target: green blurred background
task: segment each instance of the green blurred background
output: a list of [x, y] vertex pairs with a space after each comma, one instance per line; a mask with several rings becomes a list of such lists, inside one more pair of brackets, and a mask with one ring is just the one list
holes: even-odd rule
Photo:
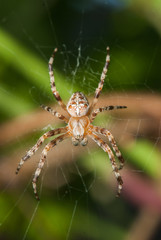
[[[112, 240], [118, 239], [135, 240], [161, 240], [161, 235], [161, 176], [160, 172], [161, 166], [161, 76], [160, 58], [161, 52], [161, 0], [90, 0], [86, 1], [62, 0], [47, 0], [23, 1], [7, 0], [1, 2], [0, 13], [0, 129], [0, 152], [1, 156], [0, 165], [0, 239], [31, 239]], [[39, 107], [43, 103], [61, 111], [51, 93], [48, 72], [48, 61], [55, 46], [59, 49], [54, 62], [56, 86], [65, 102], [67, 102], [72, 93], [77, 90], [84, 92], [91, 101], [98, 83], [105, 59], [107, 46], [110, 46], [111, 63], [98, 106], [115, 105], [127, 105], [129, 109], [102, 114], [98, 117], [93, 124], [108, 128], [114, 135], [126, 161], [125, 168], [120, 172], [123, 177], [124, 183], [123, 193], [120, 198], [115, 198], [117, 186], [107, 155], [92, 142], [85, 148], [72, 146], [70, 140], [65, 141], [50, 152], [48, 160], [38, 184], [41, 197], [41, 202], [36, 203], [31, 185], [32, 177], [40, 157], [41, 150], [28, 162], [24, 165], [19, 175], [15, 177], [15, 169], [20, 159], [42, 134], [51, 128], [63, 126], [60, 122]]]

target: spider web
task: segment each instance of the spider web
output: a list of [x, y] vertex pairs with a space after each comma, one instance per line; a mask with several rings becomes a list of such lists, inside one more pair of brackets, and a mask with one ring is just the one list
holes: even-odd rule
[[[73, 49], [69, 43], [59, 43], [54, 22], [52, 17], [48, 1], [44, 0], [44, 5], [43, 10], [50, 27], [50, 31], [54, 44], [48, 44], [43, 45], [32, 36], [25, 27], [21, 25], [20, 29], [25, 34], [26, 39], [40, 56], [45, 60], [47, 64], [49, 58], [44, 50], [48, 49], [50, 54], [54, 47], [59, 45], [60, 47], [55, 64], [57, 71], [62, 73], [65, 82], [69, 89], [58, 89], [60, 93], [66, 91], [69, 97], [76, 89], [86, 93], [87, 97], [93, 97], [94, 93], [99, 81], [106, 54], [107, 41], [103, 34], [98, 36], [101, 44], [92, 49], [89, 42], [94, 39], [94, 36], [87, 38], [85, 33], [87, 21], [84, 10], [81, 14], [77, 26], [77, 31]], [[95, 157], [99, 151], [98, 147], [91, 150], [92, 143], [89, 144], [79, 158], [76, 152], [76, 148], [71, 145], [69, 152], [71, 164], [57, 164], [52, 182], [57, 183], [57, 195], [54, 197], [61, 203], [63, 199], [71, 199], [72, 206], [65, 239], [71, 239], [71, 232], [73, 223], [82, 200], [85, 201], [87, 211], [89, 211], [90, 196], [99, 183], [104, 182], [103, 178], [97, 169], [97, 165]], [[153, 144], [152, 153], [160, 144], [161, 120], [157, 127], [158, 136], [145, 136], [142, 129], [149, 120], [148, 116], [142, 118], [132, 117], [130, 114], [124, 118], [122, 112], [116, 115], [112, 113], [98, 118], [97, 124], [117, 133], [117, 142], [119, 146], [124, 141], [125, 135], [131, 135], [135, 142], [140, 138], [148, 138]], [[119, 65], [129, 82], [122, 84], [122, 80], [114, 80], [119, 79], [119, 72], [117, 71], [112, 75], [111, 70], [105, 80], [104, 89], [108, 91], [108, 95], [110, 100], [117, 99], [118, 106], [121, 98], [125, 99], [125, 106], [130, 99], [128, 91], [126, 89], [127, 84], [138, 93], [140, 88], [133, 81], [133, 76], [129, 75], [128, 67], [111, 53], [111, 62], [114, 61], [118, 67]], [[12, 219], [18, 206], [21, 210], [23, 204], [25, 204], [25, 199], [28, 194], [32, 180], [32, 175], [30, 180], [26, 179], [26, 186], [23, 186], [22, 192], [15, 197], [13, 193], [13, 203], [6, 210], [1, 217], [1, 222], [0, 227], [7, 227], [7, 223], [8, 219]], [[31, 201], [32, 205], [27, 215], [28, 221], [24, 228], [24, 234], [17, 239], [27, 239], [31, 228], [35, 219], [40, 213], [40, 207], [41, 201], [37, 203]], [[144, 80], [143, 85], [148, 92], [155, 94], [155, 90], [150, 85], [150, 72], [156, 58], [157, 53], [160, 49], [160, 38], [154, 47], [152, 55], [149, 59], [149, 63]], [[32, 101], [40, 105], [43, 98], [54, 102], [52, 96], [48, 96], [45, 92], [38, 93], [34, 85], [27, 89], [31, 97]], [[39, 180], [41, 200], [46, 196], [43, 185], [46, 183], [44, 179], [51, 175], [50, 170], [51, 162], [47, 161], [47, 166], [44, 170], [42, 176]], [[12, 177], [1, 192], [2, 197], [17, 179], [17, 177]], [[37, 162], [34, 165], [32, 159], [24, 165], [23, 171], [26, 164], [32, 164], [33, 173], [39, 158], [39, 154], [36, 155]], [[59, 149], [55, 148], [52, 154], [58, 154], [66, 143], [64, 140]], [[130, 170], [138, 174], [145, 171], [145, 164], [142, 168]], [[123, 52], [127, 50], [117, 42], [113, 46], [119, 48]], [[82, 165], [82, 158], [88, 159], [90, 166]], [[112, 175], [112, 170], [110, 170], [110, 163], [106, 160], [107, 170]], [[43, 133], [53, 127], [53, 124], [42, 129]], [[145, 99], [141, 92], [139, 101], [140, 103]], [[146, 165], [150, 164], [151, 158], [149, 155], [146, 161]], [[113, 92], [119, 89], [119, 93], [113, 96]], [[129, 52], [129, 59], [135, 56]], [[21, 141], [18, 137], [17, 141], [21, 147]], [[112, 188], [115, 192], [116, 185], [114, 184]], [[131, 125], [136, 126], [132, 132]], [[118, 123], [119, 122], [121, 129], [117, 129]], [[49, 186], [50, 191], [54, 190]], [[102, 93], [99, 100], [101, 102]], [[105, 198], [108, 196], [105, 192]], [[16, 158], [19, 159], [18, 153]], [[10, 94], [10, 90], [6, 93]], [[87, 152], [86, 157], [84, 152]], [[2, 86], [1, 91], [4, 90]], [[112, 83], [111, 79], [114, 79]], [[107, 157], [103, 155], [105, 159]], [[62, 186], [60, 183], [62, 180]]]

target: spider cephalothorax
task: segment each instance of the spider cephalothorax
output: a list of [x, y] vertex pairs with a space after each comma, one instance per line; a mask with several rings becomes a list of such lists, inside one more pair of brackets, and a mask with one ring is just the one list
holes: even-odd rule
[[[67, 138], [71, 137], [73, 146], [76, 146], [80, 144], [84, 147], [88, 142], [87, 137], [88, 137], [95, 141], [108, 155], [114, 172], [118, 183], [118, 195], [120, 195], [123, 183], [122, 179], [120, 175], [119, 170], [124, 166], [124, 160], [116, 144], [116, 142], [112, 134], [107, 129], [96, 126], [95, 127], [92, 123], [98, 113], [108, 110], [119, 109], [126, 108], [126, 106], [107, 106], [96, 109], [94, 109], [97, 102], [102, 89], [110, 60], [109, 51], [109, 47], [107, 47], [107, 53], [105, 65], [102, 72], [100, 81], [97, 88], [96, 87], [95, 96], [90, 106], [87, 99], [82, 92], [77, 92], [73, 93], [67, 105], [64, 104], [60, 96], [58, 91], [56, 89], [54, 75], [53, 70], [53, 66], [54, 56], [57, 49], [55, 49], [53, 54], [49, 61], [49, 71], [51, 87], [53, 94], [61, 107], [65, 110], [68, 115], [68, 118], [54, 110], [49, 107], [42, 105], [44, 109], [65, 122], [68, 125], [65, 127], [54, 129], [42, 135], [37, 142], [26, 154], [21, 160], [17, 168], [16, 173], [17, 174], [24, 163], [30, 157], [35, 153], [46, 138], [52, 137], [59, 134], [60, 135], [49, 142], [45, 147], [42, 152], [42, 154], [32, 182], [35, 195], [38, 200], [39, 198], [37, 191], [36, 183], [46, 160], [47, 152], [59, 142], [60, 142]], [[111, 149], [106, 142], [105, 142], [96, 134], [100, 134], [106, 136], [114, 152], [113, 154]], [[114, 153], [120, 162], [120, 166], [117, 166], [114, 155]]]

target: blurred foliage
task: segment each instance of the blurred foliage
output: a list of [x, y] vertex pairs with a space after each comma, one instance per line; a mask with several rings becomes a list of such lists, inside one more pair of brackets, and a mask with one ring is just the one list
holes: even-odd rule
[[[101, 239], [106, 240], [110, 234], [110, 239], [113, 240], [118, 238], [123, 239], [124, 234], [124, 230], [108, 221], [106, 221], [99, 219], [94, 215], [93, 216], [92, 211], [86, 212], [76, 201], [66, 202], [65, 206], [63, 201], [52, 201], [48, 199], [47, 201], [42, 200], [39, 206], [39, 211], [37, 215], [36, 213], [35, 219], [30, 230], [28, 234], [28, 239], [42, 239], [46, 238], [49, 239], [52, 235], [56, 239], [65, 239], [68, 237], [74, 236], [77, 239], [78, 236], [87, 237], [94, 239]], [[31, 209], [25, 209], [24, 206], [20, 206], [20, 209], [16, 208], [14, 210], [10, 215], [12, 216], [16, 216], [15, 221], [16, 225], [12, 225], [12, 217], [4, 219], [3, 220], [1, 229], [2, 235], [4, 232], [6, 237], [11, 238], [14, 236], [15, 230], [18, 234], [16, 239], [20, 239], [23, 234], [24, 233], [29, 220], [32, 216], [34, 209], [33, 202], [26, 202], [27, 205], [31, 203]], [[3, 214], [9, 206], [11, 207], [14, 202], [10, 202], [8, 198], [1, 198], [1, 205], [4, 205]], [[5, 233], [6, 229], [7, 224], [9, 226], [13, 226], [7, 234]], [[77, 210], [74, 216], [74, 222], [71, 215], [74, 209]], [[21, 224], [21, 230], [19, 227], [19, 219], [23, 220], [23, 224]], [[72, 224], [72, 231], [68, 232], [70, 228], [70, 224]], [[28, 218], [26, 220], [25, 217], [27, 214]], [[25, 199], [23, 199], [24, 203], [25, 204]], [[93, 228], [94, 225], [97, 228]], [[35, 236], [35, 231], [37, 233]]]
[[[101, 3], [89, 1], [88, 4], [83, 3], [75, 5], [74, 1], [59, 1], [55, 3], [45, 1], [43, 6], [37, 1], [38, 7], [35, 15], [36, 2], [28, 1], [14, 5], [9, 0], [2, 4], [1, 11], [2, 21], [1, 19], [0, 42], [0, 51], [1, 69], [0, 73], [1, 83], [0, 106], [1, 116], [1, 121], [6, 119], [26, 112], [37, 106], [42, 102], [46, 102], [50, 100], [46, 95], [51, 96], [49, 84], [49, 79], [47, 66], [47, 62], [52, 51], [57, 45], [60, 51], [55, 62], [55, 66], [59, 71], [55, 71], [55, 75], [57, 87], [60, 91], [63, 98], [69, 98], [71, 91], [80, 90], [91, 94], [93, 89], [97, 86], [98, 79], [101, 72], [106, 52], [105, 51], [107, 44], [111, 49], [111, 63], [108, 78], [113, 80], [109, 83], [105, 83], [104, 90], [112, 91], [117, 90], [125, 91], [125, 89], [134, 90], [161, 90], [161, 83], [160, 81], [161, 71], [158, 65], [161, 53], [160, 40], [160, 34], [155, 30], [156, 26], [150, 25], [147, 16], [136, 14], [134, 10], [144, 6], [144, 1], [107, 1], [107, 6], [105, 9]], [[160, 8], [159, 1], [149, 1], [146, 4], [146, 9], [151, 8], [151, 12], [155, 11], [155, 16], [160, 16]], [[80, 66], [76, 75], [72, 75], [77, 62], [79, 43], [82, 47], [82, 56], [80, 60]], [[64, 65], [66, 51], [71, 51], [68, 57], [66, 71], [70, 72], [69, 78], [63, 81]], [[99, 61], [91, 61], [89, 66], [84, 65], [87, 56]], [[82, 83], [82, 79], [89, 79], [90, 83]], [[94, 69], [98, 75], [91, 74], [90, 69]], [[64, 19], [68, 27], [64, 28]], [[84, 5], [84, 13], [80, 10]], [[26, 17], [30, 11], [30, 18]], [[104, 52], [100, 54], [99, 49]], [[91, 6], [92, 10], [87, 10]], [[7, 30], [11, 34], [6, 34]]]
[[[0, 106], [1, 122], [9, 121], [20, 115], [28, 113], [39, 107], [41, 103], [50, 103], [54, 102], [49, 83], [48, 66], [48, 60], [54, 48], [58, 47], [59, 51], [54, 62], [56, 85], [63, 99], [67, 100], [73, 91], [79, 90], [92, 95], [98, 82], [106, 54], [106, 46], [110, 45], [111, 64], [103, 92], [112, 92], [120, 90], [128, 95], [128, 91], [144, 91], [161, 93], [161, 70], [160, 66], [161, 44], [160, 38], [161, 32], [161, 2], [157, 0], [152, 1], [138, 0], [109, 0], [104, 1], [94, 0], [87, 1], [63, 0], [52, 1], [46, 0], [40, 1], [26, 1], [6, 0], [1, 3], [0, 13], [1, 17], [0, 36]], [[56, 195], [48, 197], [48, 191], [40, 203], [38, 211], [28, 233], [27, 239], [103, 239], [124, 239], [129, 225], [132, 221], [137, 210], [124, 200], [114, 200], [112, 196], [105, 205], [100, 205], [93, 196], [88, 193], [86, 204], [80, 200], [82, 196], [86, 198], [86, 193], [78, 193], [73, 190], [72, 197], [62, 197], [61, 201], [56, 201]], [[1, 194], [0, 205], [2, 222], [0, 239], [21, 239], [32, 219], [36, 204], [28, 195], [15, 205], [18, 194], [14, 188], [13, 192]], [[154, 179], [160, 177], [161, 158], [152, 141], [142, 139], [122, 149], [129, 162], [139, 169], [144, 170], [148, 177]], [[106, 165], [107, 158], [102, 151], [91, 151], [90, 158], [94, 160], [94, 164], [98, 175], [103, 178], [110, 173], [111, 168]], [[88, 154], [80, 156], [81, 166], [89, 171], [93, 171], [92, 165], [88, 160]], [[17, 151], [17, 143], [16, 140], [10, 152]], [[83, 181], [90, 181], [90, 175], [86, 174]], [[30, 136], [22, 141], [32, 143]], [[0, 153], [5, 155], [9, 144]], [[75, 207], [77, 213], [71, 218]], [[79, 49], [81, 45], [81, 56], [79, 60]], [[60, 189], [63, 195], [66, 190]], [[80, 67], [76, 67], [80, 59]], [[79, 181], [76, 176], [73, 181]]]
[[[142, 170], [148, 174], [150, 176], [154, 178], [160, 178], [161, 160], [161, 153], [155, 148], [153, 144], [146, 140], [138, 140], [137, 142], [127, 146], [126, 150], [127, 158], [129, 158], [131, 162], [133, 162], [137, 167], [138, 165], [138, 169]], [[146, 158], [145, 156], [146, 154]], [[152, 164], [151, 162], [152, 160]]]
[[[29, 94], [27, 95], [26, 91], [28, 85], [28, 89], [32, 84], [37, 91], [42, 91], [42, 87], [45, 89], [44, 94], [49, 94], [49, 85], [47, 68], [44, 62], [33, 54], [31, 53], [23, 47], [10, 36], [1, 30], [0, 33], [0, 56], [3, 60], [4, 67], [3, 68], [2, 74], [4, 74], [6, 67], [4, 66], [8, 66], [11, 68], [9, 72], [6, 76], [1, 77], [1, 85], [0, 104], [1, 110], [8, 114], [8, 117], [14, 117], [18, 115], [26, 112], [32, 109], [36, 105], [32, 98]], [[59, 79], [58, 84], [58, 90], [62, 86], [63, 88], [67, 88], [67, 84], [63, 80], [62, 76], [56, 72], [55, 77]], [[62, 97], [67, 98], [68, 95], [65, 89], [62, 93]], [[16, 75], [10, 75], [12, 74], [14, 69]], [[10, 88], [14, 90], [11, 94]], [[21, 80], [25, 78], [25, 82]], [[20, 76], [17, 75], [17, 71], [18, 73]], [[8, 78], [6, 82], [6, 77]]]

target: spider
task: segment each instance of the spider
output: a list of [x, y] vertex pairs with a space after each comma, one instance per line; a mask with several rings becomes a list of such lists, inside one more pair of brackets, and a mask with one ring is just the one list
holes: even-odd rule
[[[107, 129], [92, 125], [92, 123], [97, 115], [101, 112], [116, 109], [122, 109], [127, 107], [125, 106], [109, 106], [101, 107], [95, 110], [94, 108], [97, 103], [100, 94], [104, 84], [104, 82], [110, 61], [109, 48], [107, 46], [107, 54], [105, 64], [101, 75], [99, 84], [95, 91], [95, 95], [93, 100], [90, 105], [85, 95], [81, 92], [77, 92], [73, 93], [67, 105], [64, 104], [56, 88], [53, 70], [53, 63], [57, 49], [56, 47], [48, 63], [49, 67], [49, 71], [51, 88], [52, 92], [59, 104], [67, 114], [67, 117], [54, 110], [50, 107], [44, 105], [40, 106], [45, 110], [49, 112], [54, 116], [62, 120], [67, 124], [66, 127], [59, 128], [51, 130], [45, 133], [39, 138], [37, 142], [26, 154], [21, 160], [17, 168], [16, 173], [17, 175], [24, 162], [27, 160], [37, 151], [44, 141], [46, 139], [54, 136], [59, 134], [59, 136], [49, 142], [44, 148], [39, 162], [32, 181], [33, 188], [36, 199], [39, 200], [39, 197], [37, 191], [37, 181], [43, 167], [49, 150], [60, 142], [67, 138], [71, 137], [72, 143], [74, 146], [78, 146], [80, 144], [83, 146], [87, 145], [88, 142], [87, 137], [91, 138], [94, 141], [108, 154], [114, 173], [118, 183], [118, 190], [117, 197], [121, 193], [123, 182], [122, 178], [119, 172], [119, 170], [123, 168], [124, 163], [124, 159], [121, 154], [116, 144], [116, 142], [112, 134]], [[119, 167], [117, 166], [114, 155], [111, 149], [106, 142], [101, 139], [97, 134], [101, 134], [107, 137], [110, 144], [115, 154], [119, 161], [120, 165]]]

